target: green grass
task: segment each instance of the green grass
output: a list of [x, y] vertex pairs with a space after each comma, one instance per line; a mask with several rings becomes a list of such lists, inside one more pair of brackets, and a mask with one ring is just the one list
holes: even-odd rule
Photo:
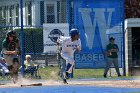
[[[74, 79], [78, 79], [89, 78], [94, 78], [103, 77], [103, 73], [104, 69], [74, 69], [73, 76], [74, 74]], [[45, 79], [59, 79], [58, 75], [59, 69], [57, 66], [51, 67], [53, 66], [49, 66], [44, 68], [39, 69], [39, 72], [42, 78]]]
[[104, 69], [74, 69], [74, 78], [78, 79], [87, 78], [96, 78], [103, 77], [103, 75]]
[[[103, 78], [104, 69], [74, 69], [73, 75], [74, 75], [73, 79], [80, 79], [95, 78]], [[54, 79], [52, 80], [56, 79], [60, 79], [59, 75], [58, 77], [59, 68], [56, 66], [48, 66], [44, 68], [40, 68], [39, 70], [40, 74], [43, 79]], [[128, 77], [124, 76], [121, 76], [121, 78], [139, 78], [139, 76], [126, 76]], [[118, 76], [113, 76], [110, 78], [118, 78]]]
[[[103, 78], [104, 69], [74, 69], [73, 75], [74, 75], [73, 79], [80, 79], [95, 78]], [[52, 79], [50, 80], [59, 80], [60, 78], [58, 75], [59, 70], [58, 66], [48, 66], [44, 68], [40, 68], [39, 71], [39, 75], [40, 75], [42, 79], [48, 80]], [[136, 78], [139, 76], [129, 76], [127, 78], [134, 78], [132, 77]], [[119, 78], [116, 76], [112, 76], [114, 77], [110, 77], [113, 78]], [[126, 78], [127, 77], [125, 76], [120, 77], [122, 78]], [[1, 80], [4, 78], [0, 77], [0, 81]], [[7, 81], [9, 78], [6, 78]]]
[[[73, 75], [74, 75], [73, 79], [77, 79], [92, 78], [96, 78], [103, 77], [103, 71], [105, 70], [101, 69], [74, 69]], [[44, 68], [40, 68], [39, 71], [39, 75], [40, 75], [42, 79], [51, 80], [49, 79], [54, 80], [59, 80], [60, 78], [58, 75], [59, 70], [58, 66], [48, 66]], [[0, 77], [0, 80], [2, 80], [2, 77]], [[26, 79], [28, 76], [27, 74]]]
[[48, 66], [44, 68], [40, 68], [39, 71], [40, 76], [44, 79], [59, 79], [58, 74], [59, 70], [58, 67], [54, 66], [55, 67], [49, 66]]

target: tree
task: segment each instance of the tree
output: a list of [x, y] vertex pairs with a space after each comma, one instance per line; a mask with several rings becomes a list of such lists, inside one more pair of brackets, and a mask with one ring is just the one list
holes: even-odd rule
[[140, 18], [140, 0], [125, 0], [125, 19], [128, 18]]

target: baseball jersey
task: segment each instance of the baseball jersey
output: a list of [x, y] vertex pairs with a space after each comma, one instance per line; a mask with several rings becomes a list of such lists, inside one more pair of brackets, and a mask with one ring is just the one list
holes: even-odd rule
[[[107, 47], [107, 51], [111, 49], [118, 49], [119, 51], [118, 45], [116, 44], [108, 44]], [[107, 56], [110, 58], [117, 58], [118, 56], [117, 52], [111, 52], [111, 55]]]
[[60, 37], [57, 41], [59, 42], [57, 43], [60, 43], [62, 48], [61, 53], [63, 53], [61, 54], [66, 53], [71, 56], [74, 56], [74, 53], [78, 46], [79, 47], [81, 48], [81, 40], [80, 39], [73, 41], [72, 42], [71, 37], [67, 37], [61, 36]]

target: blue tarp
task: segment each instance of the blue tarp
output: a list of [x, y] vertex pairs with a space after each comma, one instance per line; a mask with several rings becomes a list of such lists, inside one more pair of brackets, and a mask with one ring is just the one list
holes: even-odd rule
[[130, 93], [135, 92], [139, 93], [140, 91], [140, 89], [138, 88], [119, 88], [107, 87], [103, 87], [87, 86], [76, 86], [69, 85], [65, 86], [52, 86], [36, 87], [32, 87], [16, 88], [0, 88], [0, 93]]

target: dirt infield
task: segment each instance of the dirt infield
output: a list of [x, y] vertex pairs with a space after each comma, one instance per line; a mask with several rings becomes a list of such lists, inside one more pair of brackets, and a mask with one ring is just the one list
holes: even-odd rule
[[94, 86], [108, 87], [115, 87], [128, 88], [140, 88], [140, 80], [106, 80], [108, 81], [104, 80], [102, 81], [83, 81], [70, 83], [70, 84], [75, 85], [81, 85]]
[[[68, 80], [69, 85], [68, 83], [67, 85], [77, 86], [75, 85], [88, 86], [97, 86], [101, 87], [99, 86], [104, 87], [113, 87], [128, 88], [140, 88], [140, 80], [138, 79], [130, 79], [132, 80], [128, 79], [122, 79], [124, 80], [120, 79], [113, 79], [115, 80], [109, 79], [103, 79], [99, 80], [93, 79], [94, 80], [89, 79], [89, 80], [88, 79], [84, 80]], [[61, 82], [63, 81], [58, 80], [60, 81], [48, 80], [40, 80], [42, 81], [38, 80], [33, 80], [35, 81], [31, 80], [33, 81], [30, 80], [22, 79], [22, 81], [19, 81], [19, 82], [15, 84], [9, 81], [10, 82], [4, 83], [5, 82], [1, 83], [0, 84], [0, 88], [6, 88], [17, 87], [21, 87], [21, 85], [28, 85], [33, 84], [33, 85], [38, 83], [42, 83], [42, 86], [46, 86], [61, 85], [66, 85]], [[28, 86], [31, 87], [33, 86]]]

